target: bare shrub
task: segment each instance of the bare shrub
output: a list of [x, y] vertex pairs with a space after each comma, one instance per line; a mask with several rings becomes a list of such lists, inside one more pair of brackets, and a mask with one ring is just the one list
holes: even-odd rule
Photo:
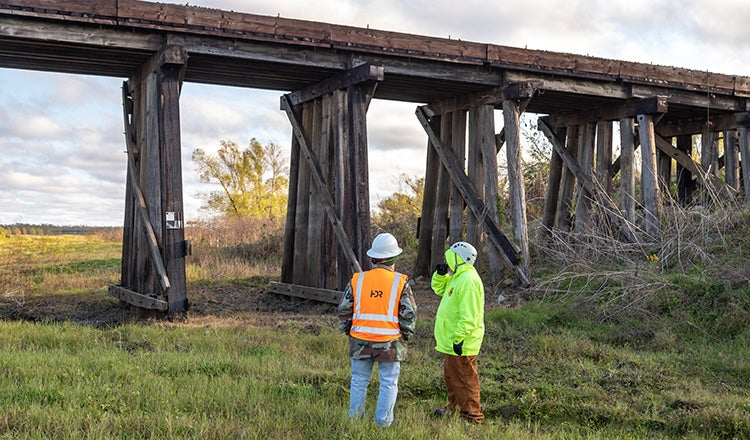
[[539, 275], [528, 292], [529, 297], [545, 301], [573, 302], [577, 311], [606, 322], [653, 317], [664, 311], [663, 304], [659, 296], [680, 291], [680, 286], [675, 285], [670, 275], [686, 271], [709, 274], [719, 259], [740, 251], [736, 239], [727, 237], [738, 235], [742, 238], [748, 234], [735, 232], [739, 229], [747, 230], [749, 214], [733, 200], [713, 192], [702, 200], [710, 200], [710, 209], [703, 206], [681, 207], [671, 200], [667, 200], [661, 215], [661, 234], [657, 237], [648, 237], [635, 225], [630, 225], [636, 233], [636, 241], [630, 242], [621, 240], [609, 221], [613, 216], [603, 214], [601, 210], [592, 213], [593, 221], [580, 233], [543, 230], [531, 237], [530, 246], [535, 257], [533, 262], [540, 266], [532, 270]]

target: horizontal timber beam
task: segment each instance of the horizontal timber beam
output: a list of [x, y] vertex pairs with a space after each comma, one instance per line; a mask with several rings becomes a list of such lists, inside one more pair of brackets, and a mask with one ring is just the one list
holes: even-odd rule
[[376, 66], [368, 64], [363, 64], [340, 74], [339, 74], [319, 83], [311, 85], [299, 90], [289, 93], [288, 98], [292, 105], [298, 105], [305, 102], [313, 100], [337, 90], [341, 90], [350, 86], [367, 82], [378, 82], [384, 80], [384, 70], [383, 66]]
[[460, 111], [483, 105], [491, 105], [496, 106], [501, 105], [504, 99], [513, 100], [521, 100], [530, 98], [534, 96], [538, 89], [537, 84], [530, 82], [508, 84], [501, 87], [494, 87], [480, 92], [442, 100], [430, 103], [424, 107], [425, 113], [430, 117], [456, 111]]
[[337, 304], [342, 300], [343, 292], [339, 291], [284, 283], [276, 282], [271, 282], [267, 287], [268, 292], [288, 296], [300, 298], [333, 304]]
[[109, 285], [108, 290], [109, 295], [117, 298], [129, 304], [145, 309], [164, 311], [169, 310], [169, 303], [166, 301], [158, 299], [148, 295], [142, 294], [120, 286], [113, 285]]
[[667, 113], [668, 109], [667, 97], [663, 96], [656, 96], [620, 104], [612, 105], [591, 110], [572, 114], [568, 114], [554, 115], [550, 117], [550, 122], [553, 127], [557, 128], [568, 125], [579, 125], [588, 122], [592, 123], [602, 121], [610, 121], [628, 117], [634, 117], [640, 114], [662, 114]]
[[711, 114], [709, 110], [707, 117], [686, 119], [675, 121], [664, 121], [657, 126], [655, 130], [660, 135], [664, 137], [671, 137], [681, 135], [701, 134], [707, 127], [713, 132], [735, 129], [741, 127], [746, 127], [750, 126], [750, 112], [727, 113], [717, 114], [719, 113]]
[[668, 89], [637, 84], [628, 85], [630, 92], [630, 97], [635, 98], [646, 98], [657, 95], [663, 95], [667, 97], [669, 103], [702, 108], [707, 108], [725, 111], [746, 111], [746, 100], [742, 98], [710, 93], [696, 93], [673, 89]]

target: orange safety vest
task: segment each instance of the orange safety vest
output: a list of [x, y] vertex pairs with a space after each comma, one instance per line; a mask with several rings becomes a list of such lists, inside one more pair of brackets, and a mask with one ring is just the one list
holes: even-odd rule
[[369, 271], [356, 273], [352, 278], [351, 285], [354, 300], [353, 309], [352, 325], [350, 335], [356, 338], [376, 342], [386, 342], [397, 338], [401, 335], [398, 317], [398, 307], [402, 291], [408, 276], [387, 269], [376, 268]]

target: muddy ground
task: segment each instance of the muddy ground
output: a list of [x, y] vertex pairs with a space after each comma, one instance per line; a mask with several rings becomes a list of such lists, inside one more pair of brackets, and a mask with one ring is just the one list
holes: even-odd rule
[[[336, 305], [289, 297], [268, 292], [265, 287], [269, 280], [257, 279], [243, 285], [189, 286], [187, 294], [190, 302], [190, 308], [186, 319], [179, 321], [195, 325], [214, 324], [276, 325], [280, 322], [291, 320], [305, 322], [312, 321], [336, 325]], [[94, 292], [75, 294], [55, 294], [51, 295], [37, 294], [26, 295], [6, 292], [0, 296], [0, 319], [39, 322], [70, 322], [102, 328], [113, 327], [131, 322], [153, 320], [152, 316], [141, 313], [107, 294], [107, 289], [103, 288]], [[418, 306], [418, 316], [434, 316], [440, 299], [431, 291], [428, 283], [412, 280], [412, 287]], [[488, 307], [497, 307], [497, 294], [489, 288], [485, 299]], [[510, 291], [504, 290], [505, 300], [501, 306], [506, 307], [518, 302]]]

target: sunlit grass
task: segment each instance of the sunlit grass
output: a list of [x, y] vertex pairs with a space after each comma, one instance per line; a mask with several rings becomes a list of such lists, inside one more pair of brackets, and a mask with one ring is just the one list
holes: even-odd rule
[[[418, 318], [418, 336], [410, 342], [409, 360], [403, 364], [394, 426], [383, 431], [372, 422], [377, 389], [375, 373], [364, 420], [349, 421], [346, 417], [350, 373], [346, 338], [335, 331], [334, 315], [300, 320], [267, 319], [262, 325], [248, 319], [189, 319], [185, 322], [139, 322], [102, 328], [63, 322], [0, 321], [0, 438], [308, 439], [750, 439], [750, 295], [746, 283], [743, 246], [723, 246], [721, 267], [699, 266], [680, 272], [655, 267], [647, 256], [619, 260], [616, 267], [587, 263], [561, 270], [550, 265], [518, 307], [487, 306], [485, 341], [478, 359], [485, 424], [473, 427], [457, 419], [434, 419], [431, 413], [445, 403], [441, 355], [435, 352], [432, 331], [434, 316], [423, 311]], [[116, 306], [106, 300], [106, 284], [119, 282], [120, 244], [94, 237], [51, 237], [5, 236], [0, 241], [0, 300], [21, 310], [35, 305], [24, 301], [35, 295], [51, 303], [74, 302], [104, 308]], [[202, 231], [196, 238], [187, 268], [189, 286], [258, 286], [280, 275], [276, 241], [233, 243], [221, 229], [212, 234]], [[661, 251], [659, 262], [670, 260]]]

